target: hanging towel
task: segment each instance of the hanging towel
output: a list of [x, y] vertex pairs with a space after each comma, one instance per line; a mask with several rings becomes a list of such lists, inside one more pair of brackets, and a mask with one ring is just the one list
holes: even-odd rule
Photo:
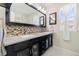
[[2, 56], [6, 55], [6, 52], [5, 47], [3, 43], [4, 37], [4, 31], [1, 27], [0, 29], [0, 56]]

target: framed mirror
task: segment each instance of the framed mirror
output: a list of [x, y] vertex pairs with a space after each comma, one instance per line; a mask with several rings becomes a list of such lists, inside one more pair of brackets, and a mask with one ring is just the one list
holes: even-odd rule
[[8, 17], [7, 15], [7, 24], [10, 24], [8, 23], [13, 24], [11, 23], [16, 24], [30, 25], [37, 26], [41, 26], [40, 21], [40, 17], [43, 16], [44, 16], [44, 17], [43, 21], [44, 19], [43, 23], [44, 22], [42, 26], [42, 27], [46, 27], [46, 22], [45, 24], [46, 20], [46, 14], [45, 14], [33, 6], [28, 3], [14, 3], [10, 4], [9, 8], [10, 7], [7, 13]]
[[52, 25], [56, 24], [57, 22], [57, 13], [55, 12], [50, 14], [49, 15], [49, 24]]

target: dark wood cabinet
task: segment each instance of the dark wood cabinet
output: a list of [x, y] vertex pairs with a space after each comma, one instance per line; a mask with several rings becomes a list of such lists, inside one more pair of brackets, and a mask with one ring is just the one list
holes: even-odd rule
[[43, 54], [46, 50], [52, 46], [53, 34], [49, 34], [49, 35], [42, 36], [37, 38], [35, 38], [31, 40], [31, 39], [27, 41], [20, 42], [12, 45], [6, 46], [7, 54], [7, 56], [39, 56]]

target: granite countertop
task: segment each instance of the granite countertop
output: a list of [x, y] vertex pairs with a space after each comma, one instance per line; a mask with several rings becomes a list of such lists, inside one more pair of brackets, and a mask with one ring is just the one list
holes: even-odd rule
[[18, 43], [24, 41], [33, 39], [39, 37], [53, 33], [51, 32], [40, 32], [42, 33], [37, 33], [24, 35], [20, 36], [8, 37], [7, 36], [4, 40], [4, 45], [6, 46]]

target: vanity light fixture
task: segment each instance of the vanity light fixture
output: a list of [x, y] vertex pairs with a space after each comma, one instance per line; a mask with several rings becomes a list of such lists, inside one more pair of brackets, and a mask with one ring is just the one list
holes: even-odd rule
[[44, 12], [44, 8], [42, 8], [41, 11]]
[[29, 3], [29, 5], [33, 5], [33, 3]]
[[44, 10], [44, 13], [46, 13], [46, 10]]
[[41, 10], [42, 8], [43, 7], [39, 6], [38, 10]]
[[46, 10], [44, 9], [45, 8], [37, 4], [31, 3], [28, 4], [35, 6], [36, 8], [44, 13], [46, 13]]
[[46, 13], [46, 10], [43, 8], [42, 8], [39, 10], [43, 12]]

